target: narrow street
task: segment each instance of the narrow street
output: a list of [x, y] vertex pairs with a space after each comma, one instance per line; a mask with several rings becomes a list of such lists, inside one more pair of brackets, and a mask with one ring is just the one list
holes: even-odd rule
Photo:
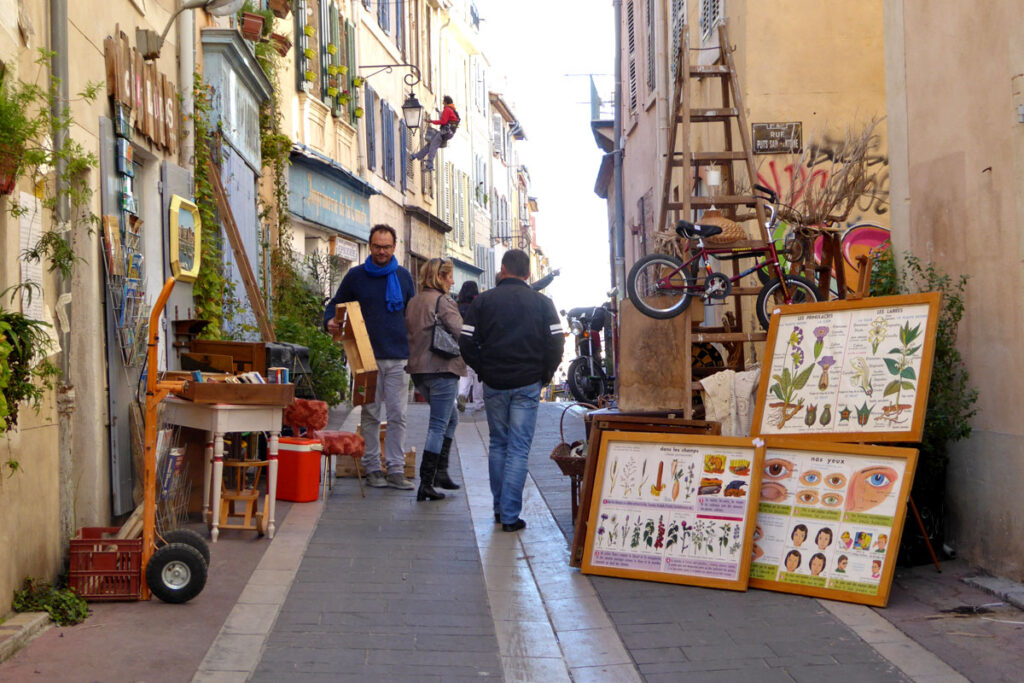
[[[442, 502], [416, 504], [413, 492], [369, 489], [361, 499], [356, 479], [337, 479], [328, 503], [284, 504], [274, 541], [252, 539], [246, 532], [226, 532], [213, 548], [210, 588], [187, 606], [159, 603], [93, 604], [95, 614], [80, 627], [50, 628], [0, 668], [0, 680], [283, 681], [458, 680], [553, 681], [817, 681], [823, 678], [847, 681], [1011, 681], [1024, 665], [1024, 614], [958, 579], [967, 567], [947, 562], [941, 575], [928, 566], [898, 572], [889, 608], [877, 609], [755, 590], [742, 593], [584, 575], [567, 566], [570, 509], [568, 483], [548, 456], [560, 439], [559, 419], [565, 404], [542, 404], [526, 490], [525, 532], [506, 535], [493, 524], [486, 474], [486, 422], [483, 413], [464, 414], [457, 436], [459, 464], [466, 487]], [[418, 445], [425, 435], [427, 406], [411, 405], [408, 446]], [[565, 421], [569, 441], [582, 437], [582, 418], [573, 410]], [[106, 656], [110, 642], [129, 644], [139, 658]], [[987, 604], [981, 615], [942, 611]], [[351, 413], [344, 424], [353, 427], [358, 414]]]

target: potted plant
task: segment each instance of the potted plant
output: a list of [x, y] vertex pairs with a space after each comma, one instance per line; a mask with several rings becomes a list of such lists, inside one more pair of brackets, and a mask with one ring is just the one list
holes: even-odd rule
[[352, 83], [353, 87], [357, 88], [362, 86], [364, 82], [364, 78], [357, 76], [353, 78]]
[[270, 37], [271, 42], [274, 48], [282, 57], [286, 56], [292, 45], [291, 39], [281, 34], [276, 33], [272, 33]]
[[9, 75], [0, 79], [0, 194], [8, 194], [13, 191], [24, 156], [26, 141], [37, 139], [46, 121], [42, 116], [32, 116], [38, 105], [40, 94], [36, 86], [21, 83]]
[[290, 4], [290, 0], [269, 0], [268, 3], [270, 9], [277, 18], [286, 18], [291, 8]]
[[315, 77], [314, 71], [310, 70], [306, 70], [304, 73], [304, 77], [306, 81], [310, 82], [314, 81]]
[[239, 28], [242, 34], [247, 40], [256, 41], [261, 37], [263, 31], [264, 21], [264, 17], [258, 14], [251, 12], [242, 12]]
[[306, 36], [308, 36], [312, 37], [313, 36], [315, 31], [314, 30], [313, 26], [310, 24], [308, 24], [304, 26], [303, 31]]

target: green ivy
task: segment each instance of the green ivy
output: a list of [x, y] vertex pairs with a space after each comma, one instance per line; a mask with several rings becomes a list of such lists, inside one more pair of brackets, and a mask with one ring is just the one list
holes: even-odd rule
[[201, 74], [197, 72], [194, 76], [193, 91], [194, 97], [195, 201], [199, 210], [202, 224], [201, 239], [201, 259], [199, 273], [193, 285], [193, 295], [197, 318], [210, 322], [200, 336], [205, 339], [220, 340], [223, 334], [225, 280], [223, 258], [223, 240], [217, 216], [216, 203], [208, 169], [211, 151], [208, 143], [211, 133], [211, 105], [209, 87], [203, 82]]
[[56, 588], [46, 582], [37, 580], [30, 577], [25, 579], [24, 588], [19, 591], [15, 591], [12, 606], [14, 611], [21, 612], [45, 611], [56, 624], [64, 626], [79, 624], [87, 618], [89, 611], [86, 601], [69, 588]]

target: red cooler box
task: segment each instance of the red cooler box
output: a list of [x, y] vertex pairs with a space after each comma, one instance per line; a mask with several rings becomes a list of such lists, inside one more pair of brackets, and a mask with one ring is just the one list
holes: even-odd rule
[[276, 499], [296, 502], [308, 502], [315, 501], [319, 495], [321, 460], [321, 444], [318, 439], [283, 437], [279, 438], [279, 462]]

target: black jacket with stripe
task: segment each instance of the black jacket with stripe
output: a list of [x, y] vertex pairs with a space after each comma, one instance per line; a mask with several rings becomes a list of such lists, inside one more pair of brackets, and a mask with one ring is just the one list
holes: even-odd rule
[[511, 389], [526, 386], [538, 382], [545, 384], [550, 382], [562, 358], [564, 347], [564, 335], [559, 317], [551, 300], [533, 289], [521, 279], [506, 276], [493, 288], [476, 297], [466, 313], [460, 339], [460, 346], [463, 358], [477, 373], [483, 382], [494, 389]]

